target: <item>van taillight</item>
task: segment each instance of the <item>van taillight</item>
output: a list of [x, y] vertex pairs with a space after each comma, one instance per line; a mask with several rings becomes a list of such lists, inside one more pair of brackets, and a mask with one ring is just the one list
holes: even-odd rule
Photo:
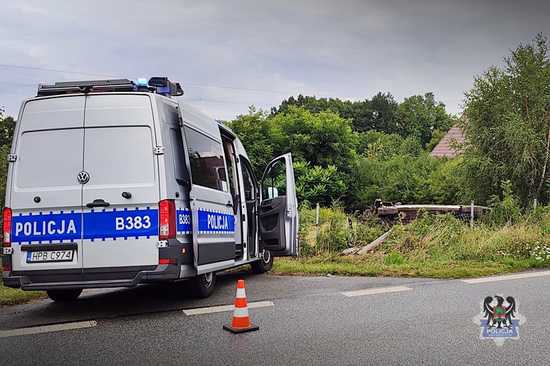
[[165, 240], [177, 237], [176, 236], [176, 225], [175, 202], [172, 200], [163, 200], [159, 202], [159, 240]]
[[12, 212], [11, 208], [5, 207], [3, 210], [3, 247], [10, 247], [11, 245], [11, 234], [12, 216]]

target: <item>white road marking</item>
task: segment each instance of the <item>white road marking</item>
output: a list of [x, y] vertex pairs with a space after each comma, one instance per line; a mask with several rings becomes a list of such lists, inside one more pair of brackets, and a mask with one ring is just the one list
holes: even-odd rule
[[529, 278], [548, 276], [550, 276], [550, 271], [539, 271], [535, 272], [530, 272], [517, 274], [497, 276], [486, 277], [470, 279], [465, 279], [461, 281], [470, 284], [476, 284], [480, 283], [493, 282], [511, 280]]
[[[223, 312], [234, 311], [234, 305], [223, 305], [221, 306], [217, 306], [189, 309], [183, 310], [183, 313], [188, 316], [214, 313]], [[248, 303], [248, 308], [250, 309], [268, 307], [274, 306], [273, 302], [269, 301], [260, 301], [258, 302], [254, 302]]]
[[10, 337], [27, 335], [54, 332], [70, 330], [78, 329], [89, 328], [97, 326], [97, 322], [94, 320], [90, 321], [85, 321], [66, 323], [49, 325], [23, 328], [7, 330], [0, 331], [0, 338], [5, 338]]
[[390, 287], [384, 287], [367, 289], [352, 291], [342, 292], [343, 295], [349, 297], [361, 296], [366, 295], [372, 295], [376, 294], [389, 293], [407, 291], [412, 290], [412, 288], [403, 286], [394, 286]]

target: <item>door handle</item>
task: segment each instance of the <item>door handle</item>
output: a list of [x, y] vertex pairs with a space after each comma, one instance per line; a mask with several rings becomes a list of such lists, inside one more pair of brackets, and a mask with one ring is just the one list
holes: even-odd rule
[[226, 207], [233, 207], [233, 203], [230, 201], [229, 200], [226, 204]]
[[106, 207], [110, 206], [110, 203], [105, 201], [102, 199], [96, 199], [92, 202], [90, 202], [85, 205], [89, 208], [100, 207]]

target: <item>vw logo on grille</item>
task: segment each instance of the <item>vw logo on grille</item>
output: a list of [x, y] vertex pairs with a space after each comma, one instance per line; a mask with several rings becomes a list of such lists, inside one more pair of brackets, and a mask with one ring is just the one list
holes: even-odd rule
[[79, 183], [81, 184], [85, 184], [89, 181], [90, 177], [89, 173], [85, 171], [82, 171], [78, 173], [77, 178]]

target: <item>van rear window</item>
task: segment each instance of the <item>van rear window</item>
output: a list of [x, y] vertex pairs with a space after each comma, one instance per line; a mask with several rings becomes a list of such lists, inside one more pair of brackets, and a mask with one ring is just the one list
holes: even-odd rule
[[15, 181], [17, 186], [21, 188], [32, 188], [63, 187], [79, 185], [76, 178], [78, 173], [82, 170], [82, 155], [83, 131], [80, 127], [76, 129], [66, 129], [48, 130], [24, 132], [18, 142], [18, 159], [15, 165]]
[[121, 185], [150, 183], [155, 182], [153, 146], [151, 129], [146, 126], [130, 126], [126, 127], [102, 127], [85, 129], [84, 157], [84, 167], [90, 174], [90, 180], [88, 185]]

